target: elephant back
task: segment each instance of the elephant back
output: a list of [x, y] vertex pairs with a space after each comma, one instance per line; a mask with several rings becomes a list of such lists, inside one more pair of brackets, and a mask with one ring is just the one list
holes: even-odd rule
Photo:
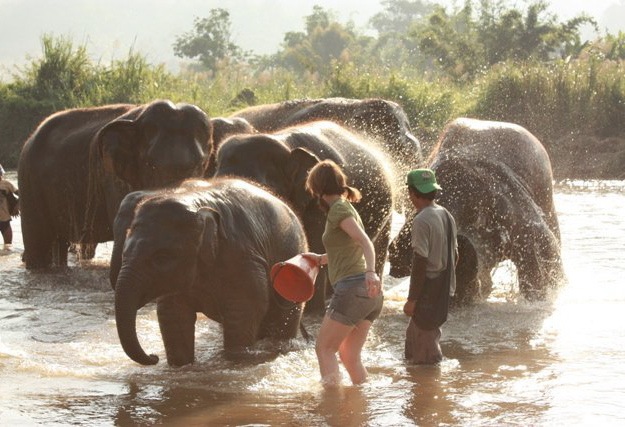
[[536, 137], [523, 127], [512, 123], [488, 121], [464, 118], [459, 118], [448, 124], [442, 134], [437, 145], [433, 151], [429, 160], [430, 167], [436, 169], [438, 164], [448, 158], [464, 158], [471, 161], [500, 163], [508, 168], [531, 194], [535, 202], [549, 215], [555, 215], [553, 201], [553, 176], [551, 164], [548, 154], [544, 147]]

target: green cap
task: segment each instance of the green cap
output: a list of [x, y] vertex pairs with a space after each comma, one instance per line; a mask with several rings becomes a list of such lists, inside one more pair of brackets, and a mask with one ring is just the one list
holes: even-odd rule
[[437, 184], [435, 174], [431, 169], [417, 169], [410, 171], [407, 175], [407, 185], [417, 189], [421, 193], [426, 194], [431, 192], [435, 190], [440, 190], [443, 188]]

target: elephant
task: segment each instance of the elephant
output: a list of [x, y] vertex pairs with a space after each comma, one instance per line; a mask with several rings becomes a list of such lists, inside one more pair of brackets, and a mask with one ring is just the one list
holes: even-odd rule
[[149, 302], [156, 300], [158, 320], [169, 366], [181, 366], [194, 362], [194, 328], [198, 311], [222, 324], [225, 355], [227, 359], [240, 360], [249, 356], [248, 348], [261, 339], [286, 340], [295, 338], [300, 324], [304, 303], [290, 302], [281, 297], [271, 285], [270, 270], [273, 265], [307, 251], [307, 241], [300, 221], [288, 205], [261, 187], [240, 178], [218, 178], [206, 180], [190, 179], [176, 187], [133, 192], [124, 197], [114, 224], [114, 245], [111, 261], [110, 279], [115, 292], [115, 314], [118, 333], [123, 349], [132, 360], [145, 365], [158, 363], [158, 356], [146, 354], [139, 343], [136, 332], [136, 315], [138, 310]]
[[[328, 159], [332, 160], [343, 168], [351, 184], [362, 192], [362, 201], [354, 205], [362, 219], [366, 233], [372, 238], [376, 252], [376, 270], [381, 277], [388, 248], [394, 204], [393, 173], [384, 154], [374, 148], [360, 135], [330, 121], [316, 121], [291, 127], [272, 134], [234, 135], [224, 141], [217, 151], [217, 167], [216, 176], [239, 176], [256, 181], [287, 201], [302, 220], [311, 250], [320, 253], [326, 253], [321, 240], [325, 224], [325, 216], [319, 208], [316, 200], [305, 189], [305, 182], [309, 170], [321, 160]], [[326, 290], [325, 276], [319, 274], [314, 297], [306, 306], [307, 312], [323, 312]]]
[[228, 118], [226, 117], [215, 117], [210, 119], [213, 130], [213, 150], [209, 160], [208, 166], [204, 175], [207, 179], [213, 176], [216, 168], [215, 163], [216, 161], [215, 154], [220, 144], [228, 137], [235, 134], [251, 134], [256, 132], [256, 130], [246, 119], [237, 117]]
[[[320, 120], [333, 121], [363, 135], [369, 140], [373, 140], [380, 149], [386, 153], [395, 170], [395, 176], [400, 180], [411, 170], [421, 165], [423, 161], [421, 146], [418, 140], [413, 134], [406, 114], [400, 105], [394, 102], [377, 98], [362, 99], [336, 98], [326, 98], [322, 99], [301, 99], [249, 107], [234, 113], [231, 117], [245, 118], [258, 132], [274, 132], [287, 127], [312, 121]], [[411, 208], [410, 201], [400, 199], [400, 208]], [[402, 186], [402, 180], [393, 183], [397, 191]]]
[[169, 185], [191, 177], [202, 177], [207, 166], [212, 150], [212, 126], [206, 114], [196, 106], [188, 104], [174, 104], [167, 100], [158, 100], [142, 105], [118, 104], [98, 107], [66, 110], [54, 114], [44, 120], [23, 145], [18, 164], [18, 181], [21, 192], [22, 228], [24, 247], [23, 257], [27, 270], [66, 265], [69, 245], [79, 244], [85, 254], [93, 255], [96, 243], [113, 240], [112, 225], [121, 200], [130, 191]]
[[[514, 123], [486, 121], [459, 117], [447, 124], [428, 162], [442, 188], [437, 201], [448, 209], [456, 219], [458, 230], [459, 260], [456, 273], [457, 283], [455, 303], [473, 302], [488, 297], [492, 289], [491, 271], [500, 261], [509, 260], [513, 262], [517, 270], [520, 293], [528, 300], [545, 299], [548, 289], [556, 286], [564, 277], [560, 251], [560, 232], [553, 199], [553, 177], [550, 159], [546, 150], [537, 138], [526, 129]], [[397, 277], [408, 275], [410, 266], [409, 220], [390, 248], [391, 275]]]

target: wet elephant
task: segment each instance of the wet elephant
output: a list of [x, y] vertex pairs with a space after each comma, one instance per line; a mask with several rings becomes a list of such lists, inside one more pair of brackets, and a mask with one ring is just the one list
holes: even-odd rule
[[[254, 106], [235, 112], [232, 116], [246, 119], [258, 132], [274, 132], [287, 127], [312, 121], [323, 120], [333, 121], [363, 135], [373, 142], [387, 154], [388, 159], [392, 162], [398, 182], [394, 182], [397, 191], [404, 182], [401, 181], [408, 171], [420, 166], [423, 160], [420, 143], [412, 133], [408, 118], [400, 105], [394, 102], [377, 98], [363, 99], [333, 98], [323, 99], [303, 99], [287, 101], [279, 103]], [[407, 201], [405, 207], [412, 208]]]
[[150, 301], [156, 300], [158, 319], [169, 365], [180, 366], [194, 362], [194, 350], [196, 313], [200, 312], [222, 324], [226, 358], [238, 359], [247, 356], [249, 347], [261, 339], [287, 340], [296, 337], [304, 304], [286, 301], [272, 287], [269, 276], [272, 265], [307, 250], [305, 234], [297, 217], [285, 203], [256, 185], [240, 179], [188, 180], [177, 188], [129, 193], [123, 201], [115, 221], [115, 240], [111, 263], [111, 283], [115, 290], [115, 311], [118, 333], [123, 349], [132, 360], [145, 365], [157, 363], [158, 357], [144, 352], [137, 338], [136, 329], [136, 311]]
[[[492, 288], [491, 271], [502, 260], [512, 260], [517, 270], [520, 291], [527, 300], [544, 299], [548, 289], [558, 284], [563, 277], [560, 249], [560, 232], [553, 200], [553, 177], [549, 156], [537, 138], [524, 128], [515, 124], [460, 118], [449, 123], [444, 130], [429, 162], [443, 188], [437, 200], [454, 215], [458, 226], [459, 262], [457, 269], [457, 301], [464, 302], [488, 297]], [[404, 227], [390, 249], [391, 275], [398, 277], [409, 274], [409, 225]]]
[[214, 175], [216, 168], [215, 161], [216, 163], [215, 154], [220, 144], [230, 136], [237, 134], [251, 134], [256, 133], [256, 129], [244, 118], [234, 117], [230, 118], [226, 117], [215, 117], [210, 119], [213, 130], [213, 151], [209, 161], [209, 164], [205, 172], [205, 177], [209, 178]]
[[26, 142], [21, 152], [18, 167], [18, 181], [21, 192], [22, 228], [26, 269], [31, 269], [66, 265], [68, 248], [73, 243], [78, 243], [92, 255], [96, 243], [112, 240], [112, 224], [120, 202], [127, 193], [134, 190], [159, 187], [178, 182], [190, 177], [203, 177], [212, 149], [212, 127], [205, 113], [196, 106], [185, 104], [174, 105], [171, 101], [160, 100], [138, 106], [125, 104], [61, 111], [44, 120]]
[[[362, 201], [354, 205], [361, 217], [366, 231], [373, 241], [376, 252], [376, 270], [382, 276], [390, 236], [391, 218], [394, 205], [393, 173], [386, 160], [384, 154], [372, 147], [362, 136], [329, 121], [318, 121], [285, 129], [272, 134], [236, 135], [223, 142], [217, 153], [217, 176], [235, 175], [245, 177], [260, 183], [288, 201], [302, 220], [312, 252], [325, 253], [321, 238], [325, 224], [325, 217], [318, 207], [317, 202], [305, 189], [305, 181], [309, 170], [321, 160], [330, 159], [340, 165], [348, 176], [349, 184], [362, 192]], [[306, 306], [308, 312], [323, 312], [325, 295], [325, 275], [319, 275], [315, 296]]]

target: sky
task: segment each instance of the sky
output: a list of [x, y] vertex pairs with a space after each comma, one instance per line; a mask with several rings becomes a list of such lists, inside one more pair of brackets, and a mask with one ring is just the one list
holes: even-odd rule
[[[41, 35], [68, 36], [77, 45], [85, 45], [93, 59], [108, 64], [112, 60], [126, 58], [130, 49], [140, 52], [152, 63], [165, 63], [170, 70], [177, 71], [179, 59], [174, 56], [172, 46], [178, 36], [192, 30], [194, 19], [207, 17], [211, 9], [221, 7], [229, 10], [234, 42], [244, 49], [260, 54], [269, 54], [277, 51], [287, 31], [304, 31], [304, 17], [311, 14], [315, 4], [333, 12], [340, 23], [353, 22], [358, 29], [366, 31], [369, 18], [384, 9], [380, 0], [130, 0], [0, 0], [0, 78], [10, 75], [20, 66], [41, 55]], [[585, 11], [600, 23], [600, 27], [615, 32], [625, 28], [625, 0], [549, 0], [550, 10], [564, 21]], [[463, 4], [464, 0], [440, 0], [432, 2], [449, 7]], [[509, 4], [521, 7], [527, 4], [527, 0], [508, 0]]]

